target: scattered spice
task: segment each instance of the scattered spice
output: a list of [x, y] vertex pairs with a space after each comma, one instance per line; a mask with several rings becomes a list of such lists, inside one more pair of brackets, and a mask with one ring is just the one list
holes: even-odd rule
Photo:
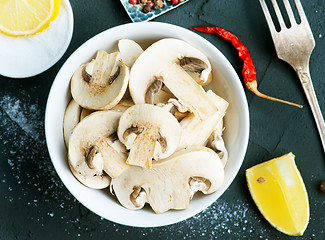
[[165, 1], [169, 2], [169, 4], [176, 5], [181, 2], [184, 2], [184, 0], [133, 0], [129, 0], [129, 3], [133, 5], [139, 4], [142, 8], [142, 12], [145, 13], [149, 13], [152, 9], [156, 10], [160, 8], [163, 8], [164, 4]]
[[215, 34], [232, 43], [232, 45], [238, 50], [240, 60], [243, 62], [243, 66], [242, 73], [246, 87], [255, 94], [260, 97], [274, 101], [280, 102], [295, 106], [301, 108], [304, 106], [283, 100], [268, 96], [258, 91], [257, 87], [256, 74], [256, 70], [249, 52], [246, 46], [233, 34], [221, 28], [217, 27], [200, 26], [198, 27], [193, 27], [189, 29], [195, 30], [206, 33], [210, 33]]
[[323, 181], [321, 181], [320, 186], [320, 191], [323, 193], [325, 193], [325, 180]]
[[266, 180], [266, 179], [262, 177], [259, 177], [257, 180], [257, 182], [261, 183], [261, 184], [267, 181]]

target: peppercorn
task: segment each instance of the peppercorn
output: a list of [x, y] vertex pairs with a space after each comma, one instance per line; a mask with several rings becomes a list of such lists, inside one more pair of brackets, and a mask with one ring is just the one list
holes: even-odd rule
[[154, 6], [152, 7], [156, 10], [163, 7], [163, 0], [153, 0]]
[[320, 191], [323, 193], [325, 193], [325, 180], [323, 181], [321, 181], [320, 186]]
[[150, 12], [151, 8], [152, 7], [148, 4], [147, 4], [145, 5], [144, 5], [142, 9], [143, 13], [147, 13]]

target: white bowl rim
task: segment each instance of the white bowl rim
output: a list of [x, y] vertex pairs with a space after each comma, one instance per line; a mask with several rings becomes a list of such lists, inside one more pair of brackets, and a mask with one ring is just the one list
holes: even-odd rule
[[[77, 49], [71, 55], [62, 66], [53, 82], [49, 95], [46, 107], [45, 116], [45, 134], [49, 155], [56, 171], [63, 183], [75, 198], [91, 211], [104, 218], [119, 224], [135, 227], [158, 227], [173, 224], [187, 219], [199, 213], [216, 201], [228, 188], [235, 178], [241, 166], [245, 156], [248, 144], [249, 134], [249, 111], [245, 93], [240, 80], [236, 72], [230, 63], [222, 53], [212, 44], [207, 40], [195, 33], [182, 27], [167, 23], [155, 22], [143, 22], [139, 23], [129, 23], [117, 26], [106, 30], [89, 39]], [[235, 79], [232, 83], [236, 88], [239, 98], [238, 102], [241, 102], [241, 119], [239, 120], [240, 128], [242, 131], [242, 140], [236, 155], [236, 159], [240, 159], [232, 167], [228, 175], [227, 181], [225, 181], [222, 187], [216, 192], [212, 194], [204, 196], [206, 199], [205, 203], [200, 205], [194, 209], [189, 208], [185, 210], [177, 211], [171, 211], [161, 214], [153, 214], [153, 219], [143, 219], [139, 218], [135, 219], [132, 217], [136, 211], [128, 210], [131, 216], [123, 218], [119, 216], [121, 214], [104, 214], [96, 207], [90, 204], [88, 200], [83, 198], [81, 194], [73, 188], [73, 184], [67, 181], [67, 172], [72, 175], [69, 169], [66, 169], [66, 164], [56, 158], [59, 153], [58, 144], [53, 139], [54, 131], [50, 131], [53, 124], [53, 119], [51, 119], [53, 115], [49, 110], [55, 104], [56, 98], [55, 93], [56, 89], [60, 86], [60, 82], [67, 81], [62, 78], [70, 61], [72, 61], [76, 54], [89, 46], [92, 42], [110, 35], [117, 31], [126, 33], [131, 29], [147, 29], [158, 28], [162, 31], [168, 32], [173, 31], [202, 43], [213, 51], [222, 61], [223, 65], [227, 68], [227, 72]]]

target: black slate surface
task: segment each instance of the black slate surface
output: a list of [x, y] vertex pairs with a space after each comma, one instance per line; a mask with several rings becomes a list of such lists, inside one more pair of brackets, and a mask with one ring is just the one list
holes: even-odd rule
[[[122, 24], [131, 22], [119, 1], [107, 0], [88, 1], [84, 0], [71, 0], [75, 23], [72, 41], [67, 51], [60, 61], [47, 71], [37, 76], [25, 79], [13, 79], [0, 76], [0, 239], [125, 239], [292, 239], [304, 239], [325, 240], [325, 194], [319, 193], [319, 182], [325, 179], [325, 158], [313, 117], [295, 72], [285, 63], [279, 60], [276, 56], [272, 41], [258, 1], [232, 0], [192, 0], [182, 6], [155, 19], [154, 21], [171, 23], [187, 28], [200, 25], [216, 25], [227, 29], [236, 34], [249, 48], [258, 73], [259, 90], [267, 94], [299, 103], [306, 106], [302, 109], [261, 99], [245, 89], [250, 111], [250, 139], [245, 159], [238, 175], [227, 191], [211, 206], [199, 214], [187, 220], [170, 226], [155, 228], [136, 228], [119, 225], [101, 218], [88, 210], [71, 195], [61, 182], [55, 171], [48, 154], [44, 132], [44, 116], [47, 97], [52, 83], [58, 71], [68, 56], [86, 40], [107, 29]], [[310, 203], [310, 222], [303, 237], [289, 237], [275, 230], [262, 216], [252, 200], [246, 187], [245, 170], [254, 165], [292, 151], [296, 156], [296, 162], [306, 185]], [[322, 0], [301, 0], [310, 23], [317, 44], [310, 61], [310, 70], [321, 108], [325, 112], [324, 60], [325, 56], [325, 6]], [[233, 48], [227, 43], [215, 36], [199, 33], [214, 44], [230, 61], [240, 76], [242, 66]]]

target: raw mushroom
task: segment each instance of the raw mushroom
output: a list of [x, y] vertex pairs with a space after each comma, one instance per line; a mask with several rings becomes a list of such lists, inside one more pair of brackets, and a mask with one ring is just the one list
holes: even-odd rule
[[142, 103], [146, 103], [152, 94], [160, 90], [163, 82], [177, 99], [192, 112], [202, 120], [205, 120], [218, 110], [212, 101], [209, 98], [203, 88], [183, 69], [181, 65], [184, 59], [191, 58], [199, 59], [205, 63], [207, 68], [202, 71], [200, 75], [202, 79], [206, 82], [211, 71], [211, 66], [205, 55], [195, 48], [182, 40], [168, 38], [160, 40], [153, 44], [142, 53], [134, 63], [130, 73], [129, 89], [133, 100], [136, 104]]
[[127, 149], [131, 149], [126, 162], [131, 165], [135, 165], [147, 168], [151, 168], [152, 164], [152, 159], [157, 159], [155, 160], [166, 158], [172, 154], [178, 146], [181, 130], [180, 126], [176, 118], [169, 112], [157, 106], [146, 104], [138, 104], [131, 107], [124, 112], [120, 119], [117, 133], [120, 141], [126, 145]]
[[223, 121], [220, 121], [216, 129], [213, 131], [208, 140], [207, 147], [211, 148], [212, 149], [217, 153], [221, 160], [224, 166], [225, 166], [228, 160], [228, 152], [225, 146], [225, 145], [224, 141], [222, 137], [223, 127]]
[[89, 115], [94, 112], [94, 110], [86, 109], [87, 108], [82, 108], [80, 116], [80, 122], [82, 120]]
[[90, 188], [95, 189], [103, 189], [109, 186], [111, 182], [111, 178], [105, 173], [100, 174], [102, 175], [94, 176], [89, 176], [91, 175], [85, 176], [83, 175], [74, 170], [69, 163], [69, 165], [70, 169], [73, 175], [84, 185]]
[[164, 109], [170, 112], [179, 122], [186, 117], [189, 113], [187, 108], [181, 104], [178, 100], [174, 98], [170, 98], [167, 102], [167, 104], [157, 104], [157, 106], [161, 106]]
[[200, 59], [192, 57], [184, 57], [184, 58], [180, 60], [180, 65], [196, 82], [201, 85], [204, 86], [208, 85], [212, 80], [212, 74], [211, 70], [207, 78], [201, 77], [202, 72], [205, 71], [207, 70], [205, 69], [211, 69], [211, 66], [208, 65], [209, 62], [207, 61], [203, 61]]
[[160, 106], [168, 103], [168, 100], [175, 97], [170, 91], [166, 91], [163, 87], [156, 95], [154, 95], [153, 99], [148, 100], [145, 101], [150, 104], [154, 104]]
[[185, 147], [200, 145], [198, 146], [202, 146], [206, 145], [208, 139], [211, 134], [216, 128], [218, 124], [221, 120], [225, 114], [226, 110], [229, 105], [227, 101], [222, 98], [218, 96], [210, 90], [208, 89], [207, 94], [211, 100], [215, 105], [218, 109], [213, 115], [206, 120], [202, 121], [192, 113], [189, 114], [180, 121], [180, 124], [182, 128], [182, 131], [180, 143], [177, 149], [187, 148]]
[[217, 154], [211, 149], [204, 147], [192, 147], [176, 152], [168, 158], [158, 162], [153, 163], [152, 169], [148, 169], [135, 166], [131, 166], [118, 177], [112, 180], [111, 186], [117, 198], [122, 205], [129, 209], [141, 209], [147, 201], [153, 209], [156, 213], [162, 213], [172, 209], [186, 209], [195, 192], [200, 191], [205, 194], [209, 194], [217, 191], [224, 181], [224, 168]]
[[[115, 140], [114, 134], [116, 132], [121, 113], [116, 111], [108, 110], [106, 111], [101, 111], [95, 112], [83, 119], [75, 128], [71, 136], [69, 143], [68, 156], [69, 164], [73, 173], [76, 172], [75, 177], [87, 186], [89, 186], [86, 180], [92, 178], [92, 183], [98, 181], [98, 186], [103, 186], [103, 181], [107, 183], [110, 178], [115, 178], [120, 174], [128, 167], [125, 161], [124, 155], [115, 150], [112, 144]], [[82, 180], [81, 177], [85, 177]]]
[[139, 44], [132, 40], [128, 39], [120, 39], [118, 42], [118, 48], [121, 55], [121, 59], [123, 63], [124, 63], [131, 68], [133, 64], [138, 57], [143, 51], [143, 50]]
[[114, 110], [122, 112], [126, 111], [128, 108], [134, 105], [134, 101], [133, 103], [132, 99], [122, 99], [118, 104], [111, 109], [112, 110]]
[[74, 99], [81, 106], [88, 109], [100, 110], [105, 109], [109, 109], [115, 106], [122, 98], [127, 88], [129, 77], [129, 68], [119, 60], [119, 52], [109, 54], [102, 50], [99, 50], [96, 55], [96, 59], [88, 63], [81, 65], [74, 73], [71, 79], [71, 92]]
[[80, 121], [81, 113], [82, 109], [78, 103], [72, 99], [69, 103], [66, 109], [63, 122], [63, 126], [64, 140], [67, 148], [68, 148], [69, 142], [70, 137], [75, 127], [79, 122]]

